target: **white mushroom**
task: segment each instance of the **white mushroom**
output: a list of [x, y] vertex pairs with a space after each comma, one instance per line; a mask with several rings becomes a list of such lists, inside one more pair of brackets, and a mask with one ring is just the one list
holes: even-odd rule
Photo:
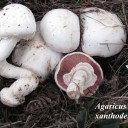
[[120, 20], [115, 14], [104, 10], [99, 8], [94, 7], [90, 7], [83, 10], [82, 14], [80, 16], [80, 20], [81, 18], [83, 28], [82, 43], [82, 51], [92, 56], [110, 57], [120, 52], [124, 45], [126, 41], [126, 33], [124, 27], [124, 26]]
[[40, 37], [39, 28], [39, 21], [37, 24], [37, 31], [34, 38], [30, 41], [26, 42], [21, 41], [19, 45], [18, 44], [12, 56], [12, 60], [14, 64], [20, 65], [24, 68], [26, 68], [34, 72], [39, 76], [40, 80], [40, 82], [43, 82], [54, 69], [55, 67], [59, 62], [62, 56], [62, 54], [60, 53], [58, 53], [52, 50], [48, 47], [45, 44], [41, 36]]
[[66, 91], [67, 95], [72, 99], [79, 99], [81, 95], [82, 96], [90, 96], [94, 94], [99, 87], [103, 79], [103, 72], [100, 66], [93, 58], [86, 54], [79, 52], [75, 52], [68, 54], [62, 58], [57, 67], [57, 68], [55, 72], [55, 80], [57, 84], [62, 90]]
[[34, 36], [36, 29], [36, 25], [34, 17], [31, 11], [26, 7], [20, 4], [12, 4], [5, 6], [0, 12], [0, 75], [7, 78], [10, 78], [19, 79], [13, 83], [10, 87], [2, 89], [0, 93], [0, 99], [3, 104], [14, 107], [24, 102], [25, 98], [26, 94], [27, 95], [34, 90], [37, 86], [39, 81], [37, 77], [37, 75], [30, 71], [22, 68], [20, 67], [13, 66], [13, 65], [8, 63], [6, 60], [9, 56], [13, 50], [19, 40], [23, 39], [27, 40], [32, 38]]
[[45, 14], [45, 15], [41, 21], [40, 27], [42, 38], [43, 36], [44, 40], [49, 47], [54, 50], [58, 52], [64, 53], [68, 53], [73, 51], [76, 50], [79, 45], [80, 39], [80, 32], [79, 19], [77, 15], [70, 11], [66, 9], [54, 9]]
[[9, 88], [7, 87], [3, 88], [0, 93], [0, 99], [2, 103], [6, 105], [11, 107], [15, 107], [16, 106], [24, 103], [25, 101], [25, 96], [32, 92], [34, 90], [35, 90], [39, 82], [38, 77], [37, 79], [37, 75], [36, 75], [30, 71], [25, 69], [14, 66], [10, 64], [6, 61], [2, 61], [0, 64], [0, 75], [7, 78], [10, 78], [19, 79], [15, 81]]

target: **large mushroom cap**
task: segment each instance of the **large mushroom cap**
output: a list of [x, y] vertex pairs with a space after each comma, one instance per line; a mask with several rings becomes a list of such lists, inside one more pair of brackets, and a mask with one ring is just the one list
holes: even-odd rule
[[120, 20], [115, 14], [104, 10], [99, 8], [94, 7], [90, 7], [83, 10], [82, 15], [81, 13], [80, 18], [82, 21], [83, 30], [82, 41], [82, 50], [89, 55], [94, 56], [109, 57], [114, 55], [120, 52], [124, 45], [126, 41], [126, 33], [124, 27], [124, 26]]
[[70, 72], [71, 72], [72, 69], [78, 65], [82, 63], [86, 63], [90, 64], [93, 68], [94, 69], [94, 73], [97, 77], [97, 79], [94, 84], [87, 88], [88, 89], [83, 90], [83, 92], [85, 96], [89, 96], [95, 93], [99, 86], [103, 78], [103, 74], [102, 70], [97, 62], [92, 58], [86, 54], [79, 52], [76, 52], [68, 54], [62, 58], [57, 67], [55, 74], [55, 80], [57, 84], [62, 90], [66, 91], [66, 90], [68, 86], [64, 81], [64, 75]]
[[5, 37], [13, 37], [11, 36], [19, 38], [20, 35], [20, 39], [29, 39], [33, 37], [35, 33], [36, 29], [36, 26], [35, 19], [30, 9], [24, 6], [25, 5], [17, 4], [12, 4], [5, 6], [0, 12], [0, 37], [4, 38]]
[[54, 9], [45, 14], [45, 15], [41, 21], [40, 29], [42, 37], [43, 37], [47, 45], [52, 49], [58, 52], [67, 53], [73, 51], [78, 47], [80, 40], [80, 29], [78, 16], [72, 12], [66, 9]]

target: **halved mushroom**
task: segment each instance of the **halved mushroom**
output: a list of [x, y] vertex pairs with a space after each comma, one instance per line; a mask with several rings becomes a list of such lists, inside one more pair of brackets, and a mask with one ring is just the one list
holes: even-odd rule
[[55, 72], [55, 80], [57, 84], [62, 90], [66, 91], [68, 96], [72, 99], [79, 99], [80, 96], [90, 96], [94, 94], [98, 88], [101, 83], [103, 79], [103, 74], [102, 70], [100, 66], [93, 58], [86, 54], [79, 52], [75, 52], [73, 53], [67, 54], [67, 55], [63, 57], [59, 63]]

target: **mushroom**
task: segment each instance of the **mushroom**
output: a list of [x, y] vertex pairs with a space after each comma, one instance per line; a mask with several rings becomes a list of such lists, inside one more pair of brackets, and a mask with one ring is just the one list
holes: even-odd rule
[[68, 53], [73, 51], [76, 50], [79, 45], [80, 39], [80, 32], [79, 19], [77, 15], [70, 11], [66, 9], [54, 9], [46, 13], [44, 17], [43, 17], [41, 21], [40, 28], [41, 34], [44, 39], [44, 40], [49, 47], [54, 50], [61, 53]]
[[50, 49], [50, 48], [45, 45], [45, 43], [40, 35], [39, 27], [40, 23], [41, 22], [37, 22], [37, 29], [36, 33], [34, 37], [31, 41], [26, 41], [28, 42], [21, 41], [20, 44], [17, 45], [14, 52], [13, 53], [12, 58], [12, 62], [15, 64], [20, 66], [20, 65], [24, 68], [28, 69], [34, 72], [39, 76], [40, 80], [40, 82], [43, 82], [54, 69], [59, 62], [62, 56], [62, 54], [54, 51]]
[[39, 81], [36, 74], [31, 71], [28, 70], [20, 67], [17, 67], [13, 65], [8, 63], [6, 60], [10, 55], [17, 43], [18, 42], [22, 39], [23, 39], [27, 40], [32, 38], [34, 35], [36, 30], [36, 26], [35, 19], [32, 13], [28, 8], [23, 5], [19, 4], [12, 4], [5, 6], [0, 12], [0, 75], [7, 78], [11, 78], [18, 79], [9, 87], [3, 88], [0, 93], [0, 99], [3, 104], [13, 107], [21, 104], [24, 103], [25, 99], [26, 94], [27, 95], [34, 90], [37, 86], [39, 82]]
[[80, 96], [90, 96], [94, 94], [98, 88], [101, 83], [101, 82], [103, 79], [103, 74], [102, 70], [100, 66], [93, 58], [88, 55], [84, 53], [79, 52], [75, 52], [73, 53], [67, 54], [67, 55], [63, 57], [59, 63], [55, 72], [55, 79], [56, 83], [62, 90], [66, 91], [67, 95], [72, 99], [76, 99], [76, 100], [80, 98]]
[[120, 52], [126, 42], [126, 32], [124, 28], [124, 26], [116, 14], [112, 13], [102, 9], [94, 7], [90, 7], [83, 10], [81, 15], [80, 16], [83, 28], [82, 43], [82, 50], [85, 54], [86, 53], [91, 56], [109, 57], [114, 55]]

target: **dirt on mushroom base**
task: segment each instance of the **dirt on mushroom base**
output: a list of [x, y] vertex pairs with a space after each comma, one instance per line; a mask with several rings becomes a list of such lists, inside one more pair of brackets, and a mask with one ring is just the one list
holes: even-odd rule
[[[128, 93], [128, 71], [125, 65], [128, 64], [128, 45], [126, 45], [120, 54], [116, 55], [116, 56], [105, 59], [96, 57], [95, 58], [100, 64], [104, 71], [105, 78], [102, 85], [97, 93], [93, 96], [89, 98], [81, 98], [78, 104], [74, 101], [69, 99], [64, 92], [59, 89], [55, 84], [54, 80], [51, 75], [46, 82], [42, 84], [40, 84], [38, 89], [28, 96], [26, 98], [26, 102], [22, 105], [15, 108], [9, 108], [5, 106], [0, 103], [0, 128], [4, 127], [5, 128], [31, 128], [29, 127], [36, 128], [43, 128], [47, 127], [54, 128], [77, 128], [76, 117], [79, 111], [83, 110], [84, 108], [89, 109], [89, 116], [86, 124], [86, 128], [96, 128], [96, 125], [93, 124], [96, 123], [95, 115], [100, 111], [95, 109], [95, 108], [98, 103], [106, 105], [116, 103], [114, 104], [119, 104], [128, 105], [127, 99]], [[96, 0], [73, 0], [70, 2], [67, 0], [44, 0], [46, 1], [38, 0], [28, 0], [24, 1], [20, 0], [2, 0], [0, 3], [1, 8], [9, 3], [20, 3], [25, 5], [30, 8], [33, 12], [37, 20], [41, 20], [44, 14], [48, 11], [55, 8], [60, 8], [60, 7], [69, 9], [79, 15], [80, 14], [80, 10], [86, 7], [96, 6], [97, 7], [102, 8], [115, 13], [121, 18], [123, 22], [127, 27], [127, 33], [128, 31], [128, 24], [126, 20], [128, 15], [128, 2], [124, 0], [124, 2], [120, 0], [110, 0], [106, 1]], [[14, 81], [0, 77], [0, 90], [5, 86], [11, 85]], [[107, 113], [117, 111], [119, 110], [105, 110], [100, 113]]]

